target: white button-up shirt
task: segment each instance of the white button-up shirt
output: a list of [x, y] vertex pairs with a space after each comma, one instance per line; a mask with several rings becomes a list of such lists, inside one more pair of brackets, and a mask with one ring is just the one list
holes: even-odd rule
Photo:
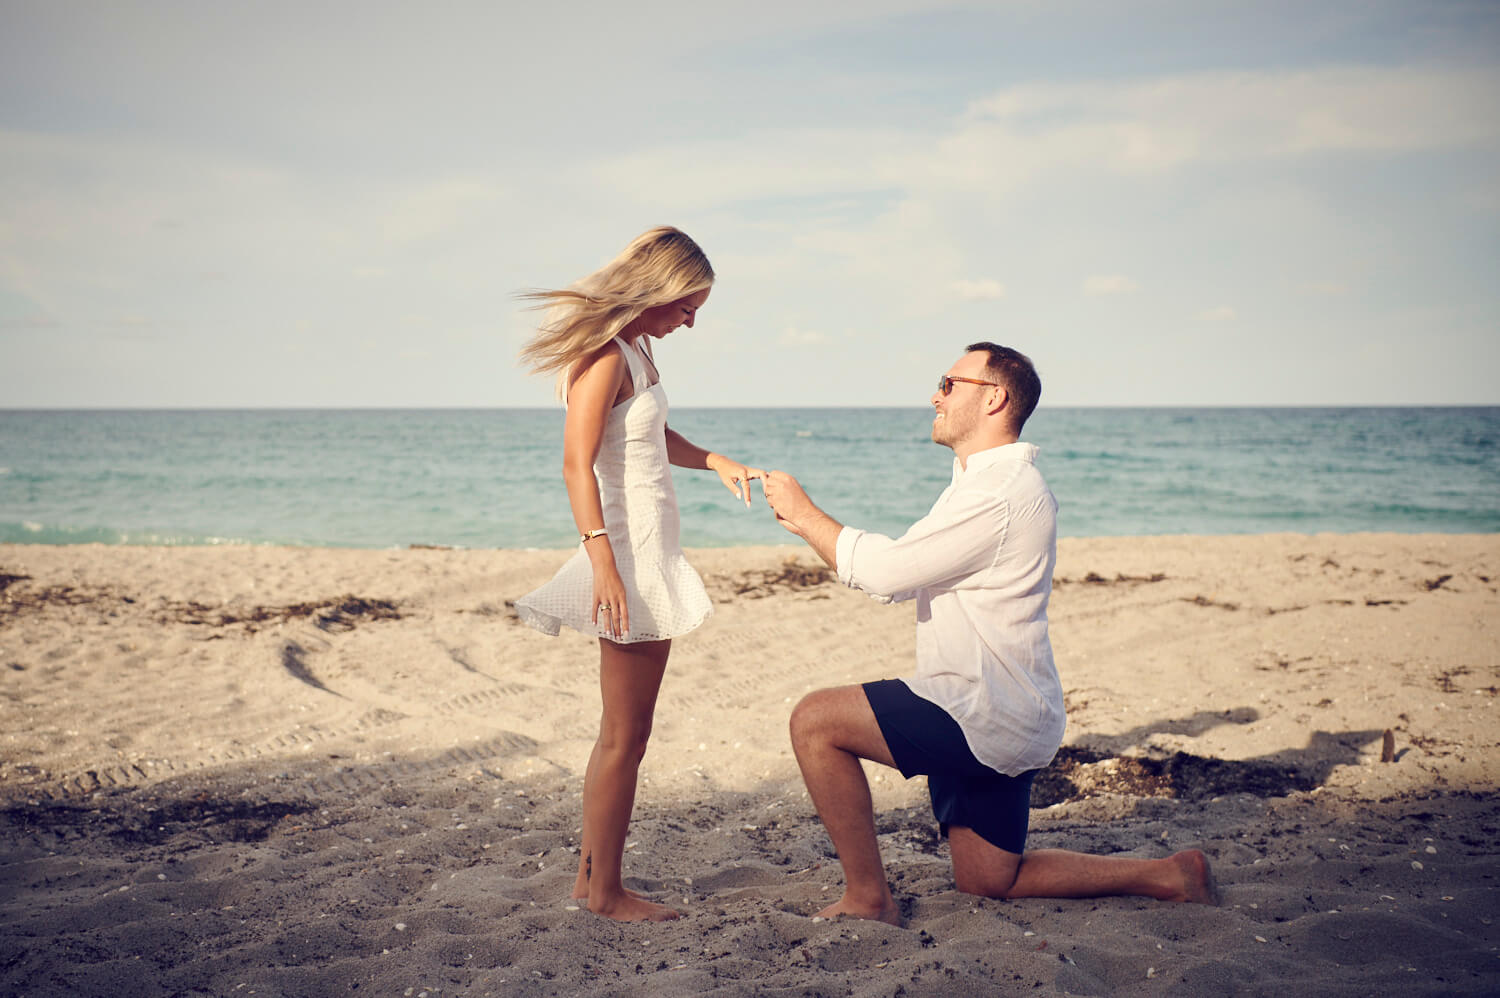
[[1061, 743], [1066, 721], [1061, 688], [1048, 637], [1047, 612], [1056, 557], [1056, 500], [1035, 465], [1037, 446], [1019, 442], [971, 454], [964, 469], [955, 457], [952, 483], [939, 497], [929, 513], [898, 539], [845, 527], [837, 538], [836, 559], [839, 581], [880, 598], [917, 600], [916, 676], [903, 679], [914, 693], [939, 705], [959, 723], [976, 758], [1007, 776], [1047, 766]]

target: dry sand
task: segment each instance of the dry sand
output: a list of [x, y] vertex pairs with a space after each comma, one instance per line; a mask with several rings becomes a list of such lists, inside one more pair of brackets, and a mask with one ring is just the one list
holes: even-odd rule
[[[671, 925], [618, 925], [588, 914], [568, 898], [577, 858], [581, 776], [597, 718], [596, 649], [575, 633], [550, 640], [517, 624], [506, 603], [551, 575], [563, 552], [0, 546], [0, 837], [0, 985], [12, 995], [524, 995], [1453, 994], [1500, 994], [1499, 752], [1500, 536], [1281, 536], [1070, 540], [1061, 545], [1052, 629], [1071, 720], [1065, 748], [1037, 789], [1030, 844], [1155, 857], [1193, 846], [1212, 856], [1224, 900], [1219, 908], [1128, 899], [992, 902], [956, 892], [918, 782], [872, 768], [884, 856], [908, 926], [810, 919], [842, 886], [836, 860], [803, 792], [784, 730], [791, 705], [808, 689], [906, 673], [911, 666], [913, 616], [825, 581], [798, 547], [690, 551], [716, 601], [716, 616], [674, 647], [626, 856], [627, 884], [686, 913]], [[1385, 730], [1394, 733], [1394, 760], [1381, 762]]]

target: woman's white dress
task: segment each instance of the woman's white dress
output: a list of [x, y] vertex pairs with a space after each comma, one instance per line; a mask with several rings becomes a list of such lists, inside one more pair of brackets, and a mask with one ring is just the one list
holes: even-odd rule
[[[609, 540], [628, 598], [630, 631], [620, 640], [625, 643], [673, 638], [697, 628], [712, 612], [712, 605], [699, 575], [687, 562], [679, 545], [680, 521], [664, 437], [668, 406], [662, 386], [651, 382], [645, 358], [639, 347], [617, 338], [614, 342], [626, 359], [635, 393], [611, 409], [594, 466]], [[515, 602], [521, 620], [550, 635], [557, 635], [562, 625], [592, 636], [609, 637], [604, 613], [592, 623], [593, 575], [591, 563], [582, 545], [549, 582]]]

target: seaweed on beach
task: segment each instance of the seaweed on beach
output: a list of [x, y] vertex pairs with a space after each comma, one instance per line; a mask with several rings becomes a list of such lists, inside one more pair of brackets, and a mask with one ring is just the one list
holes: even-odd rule
[[349, 631], [361, 620], [399, 620], [403, 616], [393, 601], [359, 597], [347, 594], [325, 600], [280, 606], [258, 606], [243, 610], [221, 607], [212, 607], [196, 602], [168, 604], [161, 617], [162, 621], [216, 627], [241, 626], [252, 633], [265, 624], [280, 624], [294, 619], [311, 618], [316, 627], [325, 631]]
[[1165, 581], [1168, 577], [1163, 573], [1157, 572], [1150, 575], [1128, 575], [1121, 573], [1116, 573], [1112, 579], [1101, 575], [1096, 572], [1091, 571], [1079, 579], [1073, 579], [1066, 577], [1054, 577], [1053, 582], [1054, 588], [1072, 584], [1104, 585], [1104, 586], [1149, 584]]
[[[155, 605], [154, 614], [158, 622], [222, 628], [238, 626], [251, 634], [268, 624], [280, 624], [293, 620], [309, 618], [320, 630], [332, 632], [348, 631], [365, 620], [399, 620], [403, 616], [394, 601], [345, 594], [326, 599], [279, 606], [257, 606], [241, 609], [228, 606], [212, 606], [196, 601], [162, 601]], [[36, 588], [19, 584], [33, 581], [30, 576], [0, 573], [0, 623], [26, 612], [40, 611], [49, 608], [99, 605], [113, 612], [120, 606], [140, 606], [137, 599], [107, 587], [53, 585]]]
[[1032, 788], [1031, 806], [1035, 808], [1107, 794], [1138, 797], [1157, 797], [1196, 801], [1237, 794], [1248, 794], [1258, 797], [1277, 797], [1317, 787], [1319, 780], [1301, 770], [1269, 762], [1223, 760], [1176, 751], [1163, 759], [1111, 755], [1079, 746], [1063, 747], [1052, 763], [1038, 774]]
[[32, 581], [30, 576], [5, 574], [0, 576], [0, 623], [26, 612], [37, 611], [54, 606], [75, 606], [106, 602], [119, 602], [130, 604], [133, 600], [105, 588], [76, 587], [67, 585], [56, 585], [37, 588], [16, 584]]
[[716, 576], [707, 579], [707, 586], [720, 603], [736, 598], [759, 599], [775, 595], [779, 592], [801, 592], [813, 590], [835, 582], [834, 572], [825, 565], [805, 564], [792, 557], [775, 570], [763, 569], [741, 573], [738, 577]]

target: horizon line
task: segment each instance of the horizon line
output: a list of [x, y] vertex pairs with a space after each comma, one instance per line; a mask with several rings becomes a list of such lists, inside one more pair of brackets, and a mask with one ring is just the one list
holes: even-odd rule
[[[0, 413], [42, 412], [456, 412], [508, 411], [539, 412], [566, 408], [560, 404], [552, 405], [148, 405], [66, 405], [0, 406]], [[1284, 402], [1186, 403], [1090, 403], [1039, 405], [1036, 411], [1089, 409], [1096, 410], [1140, 409], [1151, 410], [1334, 409], [1500, 409], [1500, 402], [1320, 403]], [[791, 405], [745, 405], [729, 404], [707, 405], [677, 404], [673, 408], [680, 410], [768, 411], [785, 410], [925, 410], [928, 404], [887, 404], [845, 405], [823, 404]]]

